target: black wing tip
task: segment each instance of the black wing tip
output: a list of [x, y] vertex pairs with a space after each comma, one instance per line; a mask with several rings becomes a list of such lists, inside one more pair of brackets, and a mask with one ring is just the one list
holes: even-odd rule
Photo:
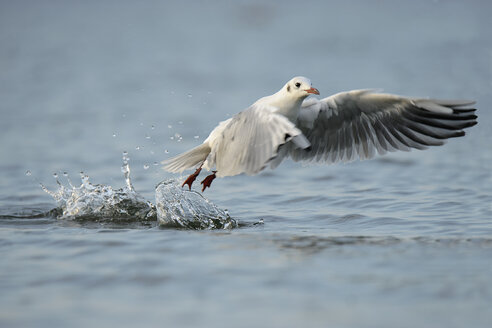
[[479, 116], [472, 114], [467, 113], [472, 113], [477, 109], [467, 109], [464, 111], [453, 109], [453, 113], [445, 113], [433, 112], [423, 108], [417, 107], [413, 107], [408, 109], [409, 112], [420, 117], [425, 118], [442, 120], [459, 121], [465, 121], [476, 120]]
[[465, 136], [465, 131], [459, 130], [461, 131], [456, 131], [450, 134], [444, 135], [446, 136], [442, 136], [436, 137], [434, 136], [432, 137], [440, 140], [444, 140], [443, 141], [447, 139], [456, 138]]
[[472, 113], [476, 111], [478, 109], [474, 108], [465, 108], [461, 109], [459, 108], [455, 108], [451, 107], [451, 110], [452, 108], [454, 114], [467, 113]]
[[469, 128], [476, 125], [477, 124], [479, 123], [475, 120], [472, 121], [468, 121], [464, 122], [459, 126], [458, 125], [457, 129], [464, 129]]
[[461, 137], [465, 136], [466, 132], [465, 134], [465, 131], [458, 131], [452, 136], [455, 137]]

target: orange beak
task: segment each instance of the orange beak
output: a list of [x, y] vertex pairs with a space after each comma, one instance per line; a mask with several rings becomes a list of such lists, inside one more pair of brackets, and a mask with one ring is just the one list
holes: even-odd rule
[[316, 88], [310, 87], [312, 88], [304, 90], [307, 92], [307, 93], [319, 95], [320, 94], [318, 90]]

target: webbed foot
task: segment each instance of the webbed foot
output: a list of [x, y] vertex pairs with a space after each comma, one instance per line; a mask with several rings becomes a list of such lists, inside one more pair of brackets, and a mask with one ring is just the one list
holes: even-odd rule
[[193, 183], [197, 177], [200, 173], [202, 168], [201, 169], [201, 165], [197, 170], [186, 179], [182, 185], [183, 188], [185, 184], [189, 186], [189, 190], [191, 190], [191, 187]]
[[202, 191], [203, 193], [206, 188], [211, 186], [212, 181], [216, 178], [216, 174], [214, 174], [218, 171], [213, 171], [212, 170], [213, 174], [207, 176], [201, 183], [203, 186]]

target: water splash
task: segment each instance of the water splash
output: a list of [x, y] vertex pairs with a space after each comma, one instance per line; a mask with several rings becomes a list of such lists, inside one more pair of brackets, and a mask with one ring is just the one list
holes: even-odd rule
[[[156, 214], [154, 205], [144, 199], [142, 196], [135, 192], [128, 175], [127, 184], [124, 188], [115, 189], [109, 186], [98, 184], [92, 184], [89, 180], [89, 176], [81, 172], [81, 184], [75, 187], [68, 178], [68, 186], [63, 184], [56, 178], [58, 189], [52, 192], [42, 185], [43, 190], [52, 196], [57, 203], [61, 213], [58, 217], [60, 219], [82, 219], [101, 222], [104, 221], [156, 221]], [[125, 171], [129, 173], [129, 169]]]
[[89, 176], [82, 172], [80, 173], [81, 183], [79, 186], [74, 186], [67, 173], [63, 173], [68, 185], [61, 183], [56, 172], [53, 175], [59, 188], [55, 191], [51, 191], [41, 184], [42, 189], [52, 196], [57, 203], [60, 211], [59, 219], [84, 219], [101, 222], [102, 221], [156, 221], [155, 205], [147, 201], [139, 194], [135, 190], [131, 182], [128, 152], [123, 152], [123, 164], [121, 168], [125, 179], [125, 187], [117, 189], [105, 185], [97, 184], [92, 184], [89, 180]]
[[156, 207], [135, 191], [130, 178], [130, 169], [128, 152], [124, 151], [123, 156], [123, 164], [121, 168], [125, 181], [125, 187], [117, 189], [101, 184], [92, 184], [89, 180], [89, 176], [82, 172], [80, 173], [81, 181], [80, 186], [74, 186], [67, 173], [63, 172], [66, 182], [62, 184], [57, 173], [53, 174], [58, 187], [57, 191], [51, 191], [41, 184], [44, 191], [51, 195], [58, 204], [58, 208], [52, 212], [60, 219], [69, 219], [87, 222], [140, 223], [153, 223], [168, 227], [175, 227], [189, 229], [231, 229], [238, 226], [237, 221], [231, 218], [227, 212], [219, 208], [196, 191], [188, 191], [181, 187], [181, 182], [175, 179], [164, 181], [158, 184], [155, 191]]
[[231, 229], [238, 226], [238, 222], [229, 216], [228, 212], [221, 209], [204, 197], [199, 193], [195, 191], [189, 191], [181, 187], [182, 182], [175, 179], [163, 181], [156, 186], [156, 208], [158, 221], [161, 226], [176, 227], [191, 229]]
[[135, 192], [135, 190], [132, 184], [130, 176], [130, 170], [129, 161], [130, 159], [127, 151], [124, 151], [123, 154], [122, 161], [123, 159], [123, 164], [121, 168], [121, 170], [124, 175], [126, 186], [130, 191]]

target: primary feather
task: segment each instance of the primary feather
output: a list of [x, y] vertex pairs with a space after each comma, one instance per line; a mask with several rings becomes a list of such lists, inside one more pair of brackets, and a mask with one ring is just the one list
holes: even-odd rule
[[417, 149], [425, 149], [429, 146], [436, 146], [443, 145], [446, 139], [465, 135], [463, 129], [475, 125], [477, 116], [473, 114], [476, 109], [464, 108], [475, 103], [471, 101], [446, 101], [426, 99], [416, 99], [387, 94], [374, 93], [370, 90], [356, 90], [337, 94], [321, 100], [312, 99], [303, 103], [296, 124], [311, 143], [310, 151], [296, 149], [287, 145], [281, 155], [289, 156], [296, 161], [322, 161], [330, 163], [372, 158], [376, 153], [382, 155], [389, 151]]

